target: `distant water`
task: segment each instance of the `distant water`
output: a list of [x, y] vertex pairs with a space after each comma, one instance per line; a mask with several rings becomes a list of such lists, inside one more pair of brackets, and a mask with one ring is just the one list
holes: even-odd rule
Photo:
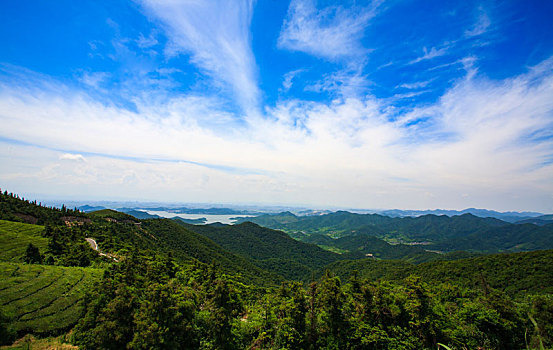
[[198, 214], [180, 214], [164, 211], [155, 211], [147, 210], [146, 212], [152, 215], [157, 215], [166, 218], [172, 218], [176, 216], [186, 219], [195, 219], [204, 218], [208, 221], [204, 222], [207, 224], [218, 222], [225, 224], [234, 224], [234, 220], [231, 220], [231, 218], [242, 217], [254, 217], [251, 215], [242, 215], [238, 214], [224, 215]]

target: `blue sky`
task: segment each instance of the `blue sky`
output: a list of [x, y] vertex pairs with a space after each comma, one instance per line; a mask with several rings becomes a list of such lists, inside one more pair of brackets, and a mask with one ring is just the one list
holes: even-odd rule
[[491, 209], [553, 211], [553, 20], [552, 1], [274, 1], [70, 1], [17, 1], [1, 3], [0, 8], [0, 186], [22, 194], [72, 199], [125, 199], [192, 202], [294, 204], [320, 207], [405, 208], [411, 209], [483, 207]]

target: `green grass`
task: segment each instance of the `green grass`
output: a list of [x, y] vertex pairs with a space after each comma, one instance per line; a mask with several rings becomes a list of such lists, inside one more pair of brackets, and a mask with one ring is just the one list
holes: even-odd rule
[[43, 226], [0, 220], [0, 248], [2, 252], [0, 256], [0, 261], [22, 262], [25, 251], [29, 243], [31, 243], [38, 248], [41, 254], [45, 253], [49, 240], [41, 235], [44, 228]]
[[13, 344], [8, 346], [4, 346], [0, 347], [2, 350], [6, 349], [13, 350], [54, 350], [71, 350], [78, 349], [78, 347], [70, 344], [66, 343], [67, 339], [67, 335], [63, 335], [56, 337], [50, 337], [46, 338], [38, 339], [31, 335], [26, 335], [26, 336], [18, 340]]
[[39, 265], [31, 265], [0, 262], [0, 306], [5, 314], [12, 320], [12, 327], [21, 334], [28, 333], [48, 335], [57, 334], [71, 328], [83, 314], [83, 306], [79, 302], [83, 297], [85, 293], [102, 275], [102, 270], [89, 268], [63, 267]]

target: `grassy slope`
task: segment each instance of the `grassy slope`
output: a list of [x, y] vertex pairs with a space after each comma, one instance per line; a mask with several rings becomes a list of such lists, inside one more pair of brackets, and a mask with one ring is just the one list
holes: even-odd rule
[[20, 334], [27, 333], [50, 335], [66, 331], [72, 327], [82, 315], [83, 307], [79, 302], [83, 297], [85, 293], [102, 275], [102, 270], [89, 268], [60, 267], [56, 266], [34, 265], [0, 262], [0, 305], [4, 313], [11, 318], [14, 327]]
[[0, 261], [22, 262], [28, 244], [31, 243], [38, 248], [43, 255], [48, 245], [48, 239], [41, 236], [42, 231], [45, 230], [43, 226], [0, 220], [0, 245], [2, 252], [0, 256]]

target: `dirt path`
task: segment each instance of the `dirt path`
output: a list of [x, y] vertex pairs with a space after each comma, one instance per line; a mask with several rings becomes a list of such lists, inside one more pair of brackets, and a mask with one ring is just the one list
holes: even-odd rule
[[93, 249], [97, 251], [98, 249], [98, 248], [97, 244], [95, 240], [91, 238], [86, 238], [86, 240], [90, 245]]
[[85, 238], [88, 243], [90, 244], [91, 248], [98, 252], [100, 256], [105, 256], [117, 262], [118, 262], [118, 259], [113, 256], [109, 254], [106, 254], [102, 252], [98, 249], [98, 246], [95, 240], [91, 238]]

